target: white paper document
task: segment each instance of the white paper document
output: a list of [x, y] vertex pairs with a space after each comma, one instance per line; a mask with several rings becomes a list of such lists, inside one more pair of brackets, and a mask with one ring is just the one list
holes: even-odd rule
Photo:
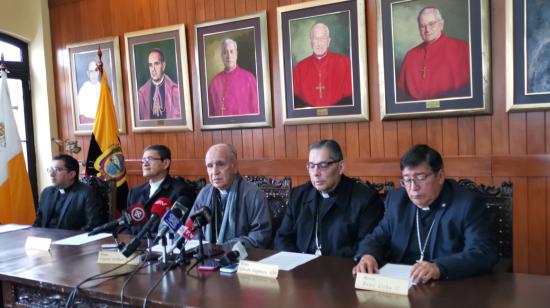
[[54, 242], [51, 244], [62, 245], [80, 245], [88, 243], [112, 236], [112, 234], [110, 233], [100, 233], [92, 236], [88, 236], [87, 232], [82, 234], [63, 239]]
[[19, 230], [28, 228], [32, 227], [30, 225], [26, 225], [10, 224], [6, 224], [4, 225], [0, 225], [0, 233], [2, 233]]
[[391, 263], [388, 263], [379, 269], [379, 275], [385, 276], [385, 277], [401, 279], [405, 280], [409, 280], [412, 267], [412, 265], [395, 264]]
[[280, 252], [269, 257], [263, 259], [258, 262], [267, 264], [278, 265], [280, 270], [290, 271], [296, 267], [306, 263], [318, 257], [317, 255], [311, 254], [298, 253], [290, 252]]

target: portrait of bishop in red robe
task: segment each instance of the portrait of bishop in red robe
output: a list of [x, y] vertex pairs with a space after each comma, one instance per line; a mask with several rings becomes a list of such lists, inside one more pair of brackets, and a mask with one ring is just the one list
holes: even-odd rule
[[466, 96], [471, 96], [470, 77], [470, 51], [469, 44], [465, 41], [448, 36], [443, 33], [444, 21], [438, 8], [432, 7], [424, 7], [419, 13], [417, 18], [420, 36], [423, 42], [407, 52], [401, 66], [397, 87], [397, 101], [424, 100]]
[[352, 105], [352, 84], [351, 61], [347, 56], [337, 53], [329, 51], [329, 47], [331, 41], [329, 27], [322, 23], [317, 23], [311, 28], [310, 35], [310, 43], [313, 53], [298, 63], [293, 70], [294, 108], [315, 107], [323, 107], [339, 105]]

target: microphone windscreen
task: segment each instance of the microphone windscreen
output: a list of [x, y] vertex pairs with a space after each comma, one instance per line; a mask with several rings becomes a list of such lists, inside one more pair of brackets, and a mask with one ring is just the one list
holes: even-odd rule
[[168, 198], [162, 197], [161, 197], [154, 202], [151, 208], [151, 215], [155, 214], [159, 217], [162, 217], [171, 206], [171, 202]]
[[142, 224], [146, 222], [147, 216], [145, 210], [145, 208], [143, 204], [135, 204], [131, 206], [127, 208], [127, 210], [130, 215], [131, 220], [131, 224]]

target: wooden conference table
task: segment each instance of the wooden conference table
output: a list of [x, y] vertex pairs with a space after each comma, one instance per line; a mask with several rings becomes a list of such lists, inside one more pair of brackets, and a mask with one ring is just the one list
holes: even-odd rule
[[[280, 271], [277, 280], [238, 274], [223, 275], [218, 272], [199, 272], [193, 269], [188, 276], [183, 269], [177, 268], [167, 274], [150, 297], [147, 307], [307, 307], [469, 307], [550, 307], [550, 277], [534, 275], [504, 273], [487, 275], [456, 281], [440, 281], [412, 288], [408, 296], [394, 295], [355, 289], [351, 270], [354, 265], [352, 259], [332, 257], [321, 257], [289, 271]], [[73, 287], [86, 278], [114, 267], [96, 264], [100, 243], [112, 242], [111, 238], [80, 246], [66, 246], [52, 245], [49, 252], [31, 252], [24, 249], [27, 236], [45, 237], [56, 240], [77, 234], [70, 231], [30, 228], [0, 234], [0, 280], [2, 284], [3, 307], [57, 307], [56, 301], [64, 302]], [[81, 307], [120, 307], [119, 298], [124, 278], [114, 278], [100, 282], [96, 281], [84, 285], [77, 298], [81, 303]], [[125, 291], [126, 302], [133, 306], [141, 306], [147, 290], [161, 277], [161, 273], [149, 267], [140, 271], [130, 282]], [[249, 249], [249, 259], [257, 260], [275, 253], [269, 250]], [[120, 271], [128, 271], [133, 266], [126, 266]]]

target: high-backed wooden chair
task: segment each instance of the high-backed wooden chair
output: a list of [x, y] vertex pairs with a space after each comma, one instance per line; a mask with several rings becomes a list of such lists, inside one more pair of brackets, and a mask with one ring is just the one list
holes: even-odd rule
[[459, 179], [458, 184], [480, 194], [485, 198], [485, 205], [488, 211], [489, 219], [488, 223], [496, 241], [500, 261], [494, 269], [499, 272], [513, 270], [513, 222], [512, 215], [513, 211], [512, 204], [512, 182], [503, 182], [501, 186], [489, 186], [481, 184], [477, 184], [468, 179]]
[[86, 184], [90, 186], [95, 190], [99, 197], [102, 203], [105, 208], [107, 215], [107, 220], [110, 221], [116, 218], [116, 188], [115, 190], [116, 185], [114, 180], [110, 180], [106, 181], [99, 178], [95, 176], [82, 176], [80, 179], [81, 182]]
[[272, 239], [273, 239], [283, 220], [288, 203], [289, 194], [291, 186], [291, 177], [285, 177], [279, 180], [269, 178], [262, 176], [243, 176], [244, 179], [255, 184], [264, 192], [267, 199], [272, 222]]

